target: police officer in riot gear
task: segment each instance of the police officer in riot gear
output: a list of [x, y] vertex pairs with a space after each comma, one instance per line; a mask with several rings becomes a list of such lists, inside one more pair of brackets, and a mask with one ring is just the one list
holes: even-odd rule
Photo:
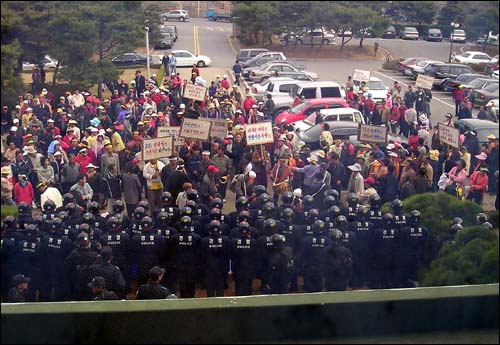
[[265, 271], [268, 266], [271, 253], [273, 245], [272, 236], [278, 232], [278, 224], [275, 219], [270, 218], [265, 220], [264, 225], [263, 231], [257, 241], [257, 268], [257, 278], [262, 280], [260, 281], [262, 282], [261, 287], [262, 293], [267, 293], [266, 286], [267, 285]]
[[262, 217], [256, 219], [254, 223], [255, 228], [261, 233], [265, 232], [264, 231], [264, 224], [267, 219], [274, 219], [276, 218], [275, 205], [272, 201], [268, 201], [263, 205], [262, 212]]
[[299, 226], [300, 231], [300, 235], [303, 239], [304, 238], [308, 236], [312, 236], [314, 232], [314, 222], [319, 219], [320, 214], [318, 210], [316, 209], [310, 209], [309, 211], [305, 212], [304, 211], [305, 219], [305, 224], [301, 226]]
[[24, 233], [27, 237], [17, 244], [17, 257], [15, 261], [15, 272], [31, 277], [31, 281], [29, 286], [28, 297], [28, 301], [35, 301], [35, 291], [42, 289], [44, 282], [44, 270], [41, 243], [38, 236], [38, 226], [31, 222], [24, 223]]
[[226, 216], [226, 224], [231, 228], [229, 229], [234, 229], [237, 225], [237, 221], [238, 215], [241, 211], [246, 210], [248, 210], [248, 206], [249, 206], [247, 198], [244, 196], [240, 196], [235, 202], [236, 211], [234, 211], [230, 213]]
[[271, 251], [268, 265], [265, 273], [266, 291], [272, 294], [284, 294], [288, 293], [288, 288], [291, 277], [291, 273], [293, 270], [295, 264], [293, 258], [293, 252], [291, 248], [286, 246], [286, 240], [284, 236], [280, 234], [274, 234], [272, 237], [273, 246]]
[[308, 225], [306, 224], [312, 225], [312, 222], [307, 221], [309, 212], [313, 209], [314, 205], [314, 197], [310, 195], [307, 195], [302, 198], [303, 212], [296, 212], [295, 215], [295, 222], [299, 225]]
[[323, 206], [324, 206], [320, 213], [320, 219], [326, 222], [329, 222], [330, 220], [329, 214], [329, 210], [332, 206], [336, 206], [337, 205], [337, 201], [333, 195], [327, 195], [323, 200]]
[[372, 194], [370, 197], [370, 202], [369, 221], [373, 224], [374, 228], [379, 228], [382, 224], [382, 220], [383, 214], [381, 210], [382, 205], [382, 201], [379, 195], [377, 194]]
[[241, 221], [237, 227], [240, 234], [232, 239], [232, 246], [231, 253], [232, 267], [234, 274], [236, 296], [247, 296], [252, 294], [252, 282], [256, 275], [257, 249], [257, 244], [255, 239], [251, 235], [251, 231], [249, 223], [246, 221]]
[[72, 292], [74, 300], [88, 300], [90, 296], [90, 292], [87, 287], [87, 283], [91, 278], [88, 277], [88, 268], [96, 262], [98, 253], [90, 249], [90, 241], [86, 233], [80, 233], [78, 236], [77, 243], [78, 247], [72, 251], [66, 259], [66, 264], [68, 265], [70, 272], [72, 287]]
[[130, 236], [125, 230], [119, 222], [118, 217], [112, 216], [107, 219], [107, 232], [100, 236], [100, 242], [104, 248], [104, 246], [108, 246], [112, 249], [113, 257], [113, 263], [120, 268], [125, 279], [128, 285], [131, 279], [131, 275], [129, 261], [131, 242]]
[[353, 265], [354, 277], [353, 281], [354, 285], [350, 287], [362, 287], [370, 281], [370, 267], [372, 263], [372, 250], [370, 246], [374, 228], [373, 223], [369, 221], [371, 212], [367, 207], [360, 205], [357, 212], [357, 219], [349, 225], [350, 230], [356, 235], [356, 250], [351, 250]]
[[265, 186], [261, 185], [257, 185], [254, 187], [254, 191], [255, 197], [251, 201], [249, 205], [249, 210], [259, 209], [263, 204], [259, 201], [259, 197], [263, 194], [267, 194], [267, 191]]
[[303, 266], [302, 271], [304, 282], [304, 290], [308, 292], [320, 292], [323, 288], [322, 283], [323, 273], [321, 269], [321, 254], [324, 248], [325, 248], [331, 243], [326, 233], [326, 226], [324, 222], [320, 220], [316, 220], [313, 225], [313, 235], [305, 237], [302, 244], [301, 261]]
[[57, 217], [62, 220], [63, 233], [63, 237], [69, 238], [71, 241], [76, 242], [78, 235], [79, 231], [72, 226], [71, 226], [67, 211], [66, 213], [64, 210], [57, 213]]
[[17, 228], [22, 231], [25, 227], [25, 223], [27, 223], [31, 222], [32, 218], [32, 212], [31, 205], [29, 205], [25, 202], [20, 202], [18, 205], [17, 227]]
[[348, 220], [350, 222], [354, 221], [356, 219], [358, 203], [358, 196], [354, 193], [350, 193], [348, 197], [347, 204], [347, 206], [341, 208], [344, 215]]
[[143, 218], [146, 216], [146, 212], [144, 208], [140, 206], [137, 206], [134, 211], [132, 219], [129, 226], [129, 234], [131, 238], [135, 235], [140, 235], [142, 231], [142, 227], [141, 223]]
[[373, 257], [373, 276], [372, 280], [373, 288], [389, 288], [393, 286], [394, 276], [394, 256], [398, 242], [399, 230], [395, 226], [394, 221], [394, 217], [390, 212], [383, 215], [383, 222], [381, 227], [374, 230], [372, 239]]
[[279, 233], [285, 236], [285, 246], [291, 248], [294, 255], [294, 260], [295, 264], [293, 270], [290, 271], [291, 279], [290, 290], [294, 292], [298, 291], [297, 275], [298, 275], [297, 267], [298, 267], [300, 263], [297, 259], [298, 254], [300, 250], [300, 246], [302, 242], [302, 237], [301, 228], [293, 223], [294, 215], [294, 211], [290, 208], [285, 208], [281, 213], [280, 219], [278, 225]]
[[325, 280], [325, 287], [327, 291], [344, 291], [349, 285], [352, 274], [352, 259], [350, 250], [343, 246], [343, 233], [337, 229], [329, 231], [331, 242], [331, 244], [324, 249], [321, 257], [322, 269]]
[[158, 213], [156, 223], [155, 232], [163, 238], [164, 247], [161, 251], [160, 262], [160, 266], [164, 268], [166, 272], [165, 283], [169, 290], [175, 291], [175, 285], [176, 281], [175, 276], [175, 250], [174, 239], [178, 232], [175, 226], [175, 218], [171, 218], [171, 214], [164, 211]]
[[176, 273], [180, 291], [180, 298], [192, 298], [195, 296], [197, 275], [199, 262], [199, 251], [201, 239], [199, 235], [192, 231], [192, 225], [191, 218], [187, 216], [183, 216], [180, 220], [179, 229], [179, 233], [174, 238], [176, 253]]
[[201, 240], [201, 260], [205, 286], [208, 297], [219, 297], [224, 296], [224, 288], [228, 270], [229, 272], [230, 245], [231, 241], [228, 237], [222, 235], [222, 228], [219, 220], [212, 220], [209, 225], [208, 230], [209, 235]]
[[124, 299], [126, 290], [126, 283], [120, 268], [112, 264], [111, 262], [113, 258], [113, 252], [110, 246], [103, 247], [99, 256], [96, 263], [95, 263], [89, 267], [89, 276], [92, 277], [101, 276], [105, 278], [107, 288], [111, 291], [115, 292], [120, 298]]
[[56, 218], [56, 205], [53, 200], [48, 200], [44, 202], [42, 214], [45, 222], [49, 222]]
[[250, 225], [257, 228], [258, 226], [257, 227], [258, 220], [265, 220], [264, 212], [263, 209], [265, 204], [271, 201], [269, 194], [265, 193], [261, 194], [257, 198], [256, 202], [258, 203], [257, 207], [254, 208], [250, 207], [249, 209], [250, 215], [250, 219], [249, 221]]
[[406, 214], [405, 216], [403, 213], [403, 203], [400, 199], [396, 199], [392, 201], [391, 206], [393, 212], [394, 220], [394, 226], [398, 229], [403, 229], [401, 228], [408, 226]]

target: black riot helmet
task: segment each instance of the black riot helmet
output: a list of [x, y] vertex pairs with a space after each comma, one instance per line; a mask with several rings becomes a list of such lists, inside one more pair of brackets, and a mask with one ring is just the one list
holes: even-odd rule
[[240, 211], [244, 210], [248, 208], [248, 201], [246, 197], [245, 196], [241, 196], [236, 200], [235, 207], [236, 205], [236, 210]]
[[117, 217], [113, 216], [111, 217], [109, 217], [106, 224], [109, 231], [115, 231], [119, 229], [120, 225], [118, 220]]
[[343, 232], [338, 229], [331, 229], [329, 232], [330, 239], [331, 238], [334, 242], [334, 243], [338, 244], [342, 243], [343, 239]]
[[50, 223], [50, 231], [57, 232], [59, 232], [63, 230], [63, 223], [61, 219], [59, 218], [54, 218]]
[[363, 221], [364, 221], [368, 218], [369, 214], [369, 209], [366, 207], [362, 205], [360, 205], [357, 210], [357, 214], [358, 220]]
[[273, 248], [276, 249], [280, 249], [284, 248], [286, 243], [286, 237], [280, 234], [275, 234], [272, 236]]
[[332, 195], [328, 195], [330, 196], [325, 197], [323, 201], [325, 208], [329, 208], [337, 204], [335, 197]]
[[288, 206], [292, 204], [293, 200], [293, 192], [289, 191], [287, 191], [281, 194], [281, 200], [283, 205]]
[[140, 221], [145, 217], [146, 213], [144, 207], [138, 206], [134, 209], [133, 216], [136, 221]]
[[358, 202], [358, 196], [354, 193], [350, 193], [348, 197], [348, 205], [351, 207], [356, 207], [356, 206]]
[[315, 220], [313, 224], [313, 230], [315, 234], [323, 234], [323, 233], [325, 230], [325, 225], [324, 221], [320, 220]]
[[69, 215], [67, 214], [69, 213], [63, 210], [57, 213], [57, 217], [63, 221], [63, 222], [67, 220]]
[[220, 209], [215, 207], [211, 209], [209, 215], [210, 220], [216, 220], [220, 222], [220, 221], [222, 217], [222, 213]]
[[192, 200], [189, 200], [186, 202], [186, 206], [191, 208], [194, 213], [197, 209], [197, 205], [196, 201]]
[[28, 223], [24, 225], [24, 231], [28, 236], [32, 236], [36, 234], [38, 231], [38, 227], [37, 225], [32, 223], [30, 224], [29, 225]]
[[464, 222], [462, 218], [458, 217], [454, 217], [452, 221], [452, 224], [459, 224], [463, 225]]
[[32, 217], [32, 223], [33, 223], [39, 227], [43, 224], [44, 220], [42, 215], [41, 214], [37, 214]]
[[281, 219], [286, 222], [289, 223], [291, 223], [292, 222], [294, 217], [294, 213], [293, 209], [289, 208], [285, 208], [281, 213]]
[[450, 232], [455, 235], [459, 232], [463, 230], [463, 228], [464, 228], [462, 224], [458, 223], [457, 224], [453, 224], [450, 229]]
[[92, 201], [88, 204], [87, 209], [88, 211], [95, 215], [99, 212], [99, 203], [96, 201]]
[[337, 201], [340, 197], [340, 195], [338, 191], [334, 189], [330, 188], [331, 189], [327, 189], [324, 193], [324, 198], [328, 197], [329, 196], [333, 196]]
[[249, 222], [243, 221], [238, 224], [238, 228], [239, 234], [243, 237], [250, 237], [251, 233]]
[[145, 216], [141, 221], [142, 231], [149, 231], [153, 229], [154, 225], [153, 219], [151, 217], [147, 216]]
[[478, 213], [476, 216], [476, 223], [480, 225], [486, 222], [489, 222], [489, 217], [484, 213]]
[[269, 201], [270, 202], [266, 202], [263, 207], [264, 214], [266, 218], [268, 217], [272, 217], [274, 213], [275, 209], [275, 206], [273, 202]]
[[314, 203], [314, 197], [310, 195], [307, 195], [303, 197], [302, 202], [304, 209], [304, 210], [308, 211], [313, 207]]
[[250, 213], [246, 210], [242, 210], [244, 211], [239, 212], [237, 219], [238, 222], [244, 222], [242, 221], [248, 222], [250, 218]]
[[187, 216], [183, 216], [182, 218], [181, 216], [179, 228], [182, 232], [190, 232], [191, 230], [192, 222], [191, 217]]
[[122, 213], [125, 209], [125, 205], [123, 201], [121, 200], [116, 200], [114, 205], [113, 206], [113, 211], [115, 214]]
[[215, 198], [210, 201], [210, 208], [215, 208], [222, 209], [223, 205], [223, 203], [222, 199], [218, 198]]
[[483, 222], [485, 223], [481, 224], [481, 228], [485, 230], [493, 230], [493, 225], [489, 222]]
[[82, 215], [83, 221], [83, 222], [87, 224], [91, 224], [94, 220], [94, 217], [92, 213], [88, 212], [87, 212]]
[[182, 216], [187, 216], [192, 217], [193, 215], [193, 211], [190, 207], [186, 206], [182, 208], [181, 213]]
[[348, 225], [348, 221], [346, 217], [343, 215], [338, 215], [336, 219], [336, 225], [340, 230], [344, 230], [347, 226]]
[[382, 223], [384, 226], [389, 228], [393, 227], [394, 223], [394, 218], [393, 214], [389, 213], [385, 213], [382, 218]]
[[92, 231], [92, 229], [89, 224], [85, 223], [84, 223], [79, 226], [79, 230], [80, 232], [84, 232], [88, 234], [90, 234]]
[[198, 202], [198, 198], [199, 196], [197, 190], [193, 189], [186, 191], [186, 197], [188, 200], [192, 200]]
[[416, 226], [420, 225], [421, 219], [421, 215], [420, 211], [415, 209], [410, 212], [410, 215], [409, 220], [411, 225]]
[[14, 216], [10, 215], [8, 216], [6, 216], [3, 222], [3, 225], [2, 229], [9, 230], [14, 229], [16, 224], [16, 219]]
[[270, 219], [266, 219], [264, 223], [264, 230], [265, 230], [267, 234], [271, 234], [276, 233], [277, 229], [277, 223], [275, 219], [269, 218]]
[[160, 197], [160, 201], [162, 205], [166, 205], [172, 201], [173, 201], [173, 197], [171, 193], [167, 191], [166, 191], [162, 193]]
[[114, 216], [116, 217], [120, 226], [122, 226], [125, 218], [123, 214], [115, 214]]
[[334, 205], [329, 208], [328, 211], [329, 216], [330, 216], [335, 219], [340, 215], [342, 214], [342, 212], [340, 208], [338, 206]]
[[56, 207], [56, 206], [55, 202], [51, 200], [48, 200], [44, 202], [43, 206], [43, 210], [47, 213], [53, 213], [55, 211]]
[[401, 214], [403, 210], [403, 202], [401, 201], [402, 200], [396, 199], [392, 201], [391, 205], [392, 211], [393, 209], [394, 214]]
[[75, 213], [76, 209], [76, 204], [71, 202], [71, 203], [66, 204], [64, 208], [67, 213], [68, 211], [68, 214], [70, 217]]
[[18, 204], [18, 213], [22, 215], [25, 214], [29, 213], [29, 205], [25, 202], [23, 201]]
[[159, 212], [157, 215], [157, 222], [161, 228], [161, 226], [166, 226], [168, 225], [170, 220], [167, 212]]
[[382, 201], [380, 197], [377, 193], [370, 195], [370, 208], [373, 210], [377, 210], [381, 208]]
[[306, 218], [307, 222], [311, 224], [319, 218], [319, 211], [316, 209], [313, 209], [309, 210]]
[[265, 193], [263, 193], [257, 197], [258, 202], [259, 200], [260, 205], [264, 205], [265, 203], [269, 202], [271, 198], [270, 198], [269, 194]]
[[149, 201], [145, 200], [141, 200], [137, 205], [138, 207], [142, 207], [143, 208], [145, 213], [149, 213], [150, 209], [150, 206]]
[[67, 193], [63, 195], [63, 206], [67, 205], [69, 203], [75, 203], [75, 198], [73, 194], [71, 193]]
[[258, 197], [263, 194], [266, 193], [266, 189], [265, 186], [261, 185], [256, 185], [254, 188], [254, 192], [256, 195]]
[[221, 234], [221, 224], [219, 220], [215, 220], [214, 218], [209, 224], [209, 229], [208, 227], [209, 233], [210, 235], [215, 236], [216, 236]]

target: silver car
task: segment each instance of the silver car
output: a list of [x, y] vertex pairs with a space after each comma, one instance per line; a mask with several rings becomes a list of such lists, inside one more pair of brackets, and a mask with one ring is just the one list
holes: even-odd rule
[[164, 21], [172, 20], [185, 21], [190, 19], [189, 13], [187, 11], [183, 10], [173, 10], [171, 11], [162, 15]]

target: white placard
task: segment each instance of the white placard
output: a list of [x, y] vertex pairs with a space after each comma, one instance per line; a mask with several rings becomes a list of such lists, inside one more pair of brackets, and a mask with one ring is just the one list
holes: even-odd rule
[[457, 148], [461, 147], [460, 146], [460, 133], [459, 129], [440, 123], [438, 123], [439, 136], [439, 140], [442, 142]]
[[180, 137], [180, 131], [181, 127], [179, 126], [160, 126], [158, 127], [157, 136], [158, 138], [163, 137], [168, 137], [170, 136], [174, 138], [174, 146], [183, 146], [185, 142], [185, 139]]
[[355, 81], [360, 81], [369, 82], [371, 73], [370, 71], [355, 69], [354, 68], [352, 80]]
[[171, 156], [173, 152], [173, 137], [165, 137], [161, 138], [143, 139], [142, 142], [142, 155], [143, 161], [147, 161], [152, 159], [156, 159], [165, 158]]
[[185, 84], [183, 97], [199, 101], [204, 101], [206, 96], [207, 88], [202, 86], [191, 84], [187, 83], [189, 84]]
[[247, 141], [247, 145], [254, 145], [270, 143], [274, 143], [274, 138], [272, 128], [272, 122], [261, 122], [259, 123], [251, 124], [247, 124], [245, 127], [246, 137]]
[[426, 76], [421, 74], [419, 74], [415, 83], [415, 86], [418, 87], [422, 87], [422, 88], [431, 90], [433, 86], [433, 83], [435, 78], [433, 77]]
[[204, 141], [208, 140], [212, 123], [208, 121], [204, 121], [199, 119], [184, 118], [181, 125], [180, 136], [186, 138], [196, 139]]

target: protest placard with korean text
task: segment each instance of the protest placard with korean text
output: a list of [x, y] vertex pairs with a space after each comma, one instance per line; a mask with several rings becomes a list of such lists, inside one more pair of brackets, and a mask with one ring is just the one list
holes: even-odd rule
[[259, 123], [251, 124], [247, 124], [245, 128], [246, 135], [247, 141], [247, 145], [256, 145], [260, 144], [273, 143], [274, 141], [273, 133], [272, 128], [272, 122], [261, 122]]
[[355, 69], [354, 68], [352, 80], [356, 81], [360, 81], [369, 82], [370, 76], [370, 71]]
[[415, 85], [417, 87], [422, 87], [422, 88], [431, 90], [433, 86], [434, 79], [436, 79], [434, 77], [424, 76], [426, 75], [419, 74], [416, 80]]
[[208, 121], [212, 123], [210, 132], [210, 136], [212, 137], [225, 138], [227, 135], [227, 121], [224, 119], [215, 119], [203, 118], [199, 118], [199, 119], [204, 121]]
[[161, 137], [163, 138], [142, 139], [142, 160], [147, 161], [152, 159], [156, 159], [165, 158], [171, 156], [173, 152], [173, 137]]
[[205, 141], [208, 140], [212, 123], [208, 121], [204, 121], [199, 119], [184, 118], [181, 126], [180, 133], [180, 137], [196, 139]]
[[207, 88], [202, 86], [191, 84], [186, 84], [184, 90], [183, 98], [184, 97], [190, 99], [192, 99], [198, 101], [204, 101], [205, 99]]
[[166, 137], [170, 136], [174, 138], [174, 146], [183, 146], [185, 142], [185, 139], [180, 137], [180, 131], [181, 127], [179, 126], [159, 126], [158, 129], [157, 136], [158, 138], [162, 137]]
[[360, 124], [358, 134], [358, 141], [362, 142], [371, 143], [386, 143], [388, 135], [388, 127], [382, 126], [376, 126], [370, 125]]
[[459, 129], [452, 127], [446, 125], [438, 122], [439, 140], [442, 142], [457, 148], [460, 147], [460, 134]]

